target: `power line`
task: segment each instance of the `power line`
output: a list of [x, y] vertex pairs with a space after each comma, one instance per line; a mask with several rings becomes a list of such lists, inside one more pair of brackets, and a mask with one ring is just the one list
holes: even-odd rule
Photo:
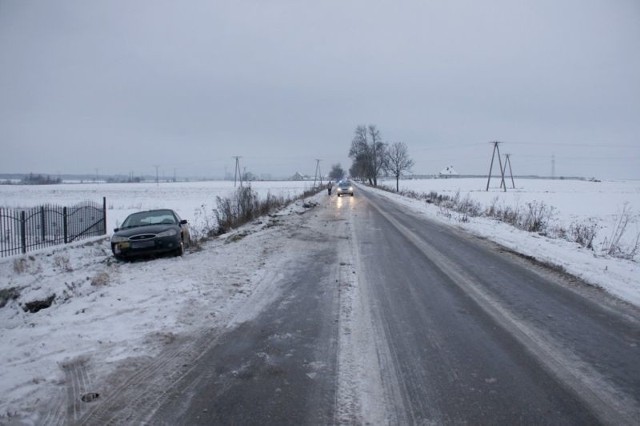
[[[640, 159], [640, 155], [632, 156], [616, 157], [590, 156], [558, 156], [556, 157], [571, 160], [594, 160], [592, 159], [601, 160], [629, 160], [631, 159], [636, 161]], [[536, 158], [545, 157], [543, 156], [528, 156], [524, 155], [527, 157]]]
[[605, 142], [585, 143], [561, 142], [517, 142], [507, 141], [511, 145], [528, 145], [543, 146], [566, 147], [578, 147], [601, 148], [637, 148], [639, 145], [629, 144], [613, 144]]
[[470, 147], [474, 146], [478, 147], [479, 146], [484, 145], [484, 143], [465, 143], [463, 144], [452, 144], [434, 145], [412, 148], [413, 151], [439, 150], [453, 150], [458, 149], [462, 147]]
[[[617, 148], [638, 148], [638, 145], [628, 144], [614, 144], [603, 142], [594, 143], [546, 142], [521, 142], [501, 141], [501, 143], [507, 143], [510, 145], [516, 145], [542, 147], [571, 147], [596, 148], [606, 149]], [[485, 142], [474, 142], [472, 143], [446, 143], [430, 144], [426, 146], [417, 146], [412, 149], [413, 151], [434, 150], [454, 150], [467, 147], [477, 147], [483, 145]]]

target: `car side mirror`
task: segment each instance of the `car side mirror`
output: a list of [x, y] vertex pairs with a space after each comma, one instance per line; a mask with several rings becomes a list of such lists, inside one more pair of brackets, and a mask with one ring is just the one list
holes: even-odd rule
[[187, 220], [182, 220], [178, 223], [180, 223], [180, 225], [184, 225], [187, 224]]
[[118, 232], [120, 228], [114, 228], [113, 232], [114, 230], [114, 232]]

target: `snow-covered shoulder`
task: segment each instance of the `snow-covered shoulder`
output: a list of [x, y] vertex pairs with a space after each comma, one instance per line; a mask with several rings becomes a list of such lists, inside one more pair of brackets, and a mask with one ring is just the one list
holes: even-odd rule
[[65, 366], [91, 363], [90, 378], [97, 382], [107, 377], [126, 360], [142, 360], [151, 358], [177, 339], [197, 335], [204, 330], [222, 329], [234, 321], [241, 321], [257, 314], [264, 304], [246, 302], [268, 273], [269, 266], [288, 262], [282, 227], [292, 226], [309, 216], [303, 214], [315, 207], [321, 198], [317, 196], [295, 202], [273, 215], [264, 217], [208, 242], [181, 257], [169, 257], [131, 262], [118, 262], [112, 256], [108, 239], [104, 238], [37, 251], [26, 255], [0, 259], [0, 423], [12, 421], [29, 424], [43, 424], [42, 406], [64, 406], [65, 387], [70, 379], [65, 373]]

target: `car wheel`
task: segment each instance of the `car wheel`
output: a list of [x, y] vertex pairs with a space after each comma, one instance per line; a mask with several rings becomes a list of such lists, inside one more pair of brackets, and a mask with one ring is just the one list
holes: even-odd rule
[[184, 244], [181, 240], [178, 248], [175, 252], [175, 256], [183, 256], [184, 252]]
[[121, 254], [117, 254], [115, 249], [115, 245], [112, 244], [111, 251], [112, 249], [112, 253], [115, 259], [119, 261], [123, 261], [126, 259]]

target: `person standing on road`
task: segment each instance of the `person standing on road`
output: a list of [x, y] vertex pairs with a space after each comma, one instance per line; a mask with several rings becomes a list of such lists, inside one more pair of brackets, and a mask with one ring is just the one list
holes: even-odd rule
[[332, 183], [330, 180], [327, 185], [328, 195], [331, 196], [332, 188]]

